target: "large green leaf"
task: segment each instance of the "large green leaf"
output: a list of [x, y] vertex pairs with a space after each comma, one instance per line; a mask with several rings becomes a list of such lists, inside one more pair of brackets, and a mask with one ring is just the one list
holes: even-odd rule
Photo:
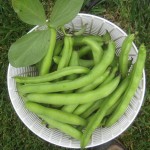
[[53, 10], [51, 14], [50, 20], [50, 24], [51, 26], [56, 28], [64, 25], [72, 20], [79, 12], [83, 4], [84, 0], [57, 0], [54, 6]]
[[45, 12], [43, 6], [39, 0], [12, 0], [12, 5], [14, 9], [14, 10], [18, 15], [18, 16], [23, 22], [33, 25], [44, 25], [46, 21], [46, 17]]
[[32, 32], [28, 34], [25, 35], [19, 39], [14, 43], [12, 45], [9, 50], [8, 57], [10, 64], [15, 67], [23, 67], [27, 66], [32, 65], [38, 62], [46, 55], [49, 45], [50, 37], [50, 33], [49, 28], [48, 30], [38, 31]]

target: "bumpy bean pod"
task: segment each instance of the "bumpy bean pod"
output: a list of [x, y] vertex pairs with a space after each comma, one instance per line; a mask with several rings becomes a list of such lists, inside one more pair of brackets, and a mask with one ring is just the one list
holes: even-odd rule
[[64, 39], [64, 46], [62, 52], [62, 56], [59, 62], [58, 66], [58, 70], [63, 68], [67, 66], [68, 66], [71, 56], [72, 52], [72, 48], [73, 42], [71, 37], [67, 36], [65, 36]]
[[115, 43], [112, 41], [110, 41], [108, 45], [108, 49], [105, 51], [103, 56], [101, 60], [97, 65], [93, 67], [91, 71], [86, 75], [72, 81], [65, 83], [54, 83], [46, 85], [39, 85], [41, 86], [35, 85], [30, 86], [28, 85], [24, 85], [18, 89], [20, 92], [25, 93], [33, 93], [37, 92], [42, 93], [63, 91], [67, 91], [80, 88], [87, 85], [91, 83], [97, 78], [105, 72], [105, 71], [112, 62], [114, 58], [115, 52]]
[[22, 83], [40, 83], [50, 81], [66, 76], [73, 74], [77, 74], [88, 73], [89, 71], [89, 69], [84, 67], [78, 66], [69, 66], [71, 67], [66, 67], [61, 69], [45, 75], [39, 76], [29, 77], [25, 77], [17, 76], [13, 78], [17, 81], [15, 82]]
[[52, 108], [48, 108], [36, 103], [30, 102], [26, 102], [25, 105], [27, 109], [34, 113], [38, 115], [46, 115], [46, 116], [61, 122], [75, 125], [80, 125], [84, 126], [86, 124], [86, 120], [76, 115], [70, 113], [64, 112], [60, 110]]
[[119, 60], [119, 68], [123, 79], [124, 78], [125, 78], [126, 75], [127, 77], [128, 69], [128, 59], [130, 50], [132, 46], [132, 43], [134, 39], [134, 34], [130, 34], [132, 35], [128, 35], [123, 42], [121, 49]]
[[50, 40], [49, 49], [45, 57], [41, 60], [40, 65], [40, 69], [39, 74], [42, 75], [49, 73], [49, 71], [51, 68], [53, 55], [56, 41], [56, 30], [53, 28], [51, 28], [50, 31], [51, 32], [50, 36]]
[[49, 126], [51, 127], [51, 126], [58, 129], [64, 133], [71, 136], [72, 137], [78, 140], [81, 140], [82, 132], [78, 130], [72, 126], [68, 124], [62, 123], [58, 121], [52, 119], [44, 115], [39, 115], [39, 117], [40, 117], [47, 123], [48, 123]]
[[[89, 46], [92, 51], [93, 55], [94, 63], [97, 64], [98, 64], [101, 59], [103, 55], [103, 50], [99, 43], [91, 38], [87, 37], [83, 37], [81, 38], [77, 39], [79, 40], [80, 39], [81, 41], [79, 42], [84, 44], [83, 45], [85, 44]], [[77, 42], [75, 41], [76, 39], [74, 39], [75, 44]]]
[[142, 76], [142, 72], [144, 68], [146, 56], [146, 49], [144, 45], [145, 44], [142, 44], [139, 49], [138, 56], [135, 64], [134, 65], [133, 69], [130, 75], [131, 76], [130, 78], [130, 82], [128, 87], [124, 94], [120, 103], [116, 109], [109, 118], [106, 122], [106, 126], [110, 126], [114, 124], [125, 112], [130, 102], [136, 91], [136, 89], [137, 89]]
[[96, 89], [88, 92], [80, 93], [69, 93], [65, 94], [61, 93], [57, 94], [40, 94], [36, 93], [30, 94], [27, 95], [27, 99], [30, 101], [41, 103], [49, 104], [64, 105], [78, 104], [82, 104], [97, 101], [95, 100], [101, 99], [107, 96], [113, 92], [116, 88], [119, 83], [120, 79], [120, 76], [118, 76], [110, 82], [109, 83], [99, 87]]
[[127, 87], [129, 82], [129, 80], [130, 79], [126, 78], [113, 93], [109, 96], [101, 103], [100, 107], [96, 113], [89, 122], [86, 129], [85, 128], [85, 132], [83, 134], [81, 141], [81, 147], [84, 148], [88, 143], [92, 134], [97, 127], [98, 127], [102, 120], [105, 116], [110, 107], [112, 107], [121, 96]]

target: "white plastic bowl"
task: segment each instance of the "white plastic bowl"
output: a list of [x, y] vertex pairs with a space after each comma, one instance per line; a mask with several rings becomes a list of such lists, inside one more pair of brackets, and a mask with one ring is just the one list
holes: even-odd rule
[[[32, 76], [36, 75], [36, 70], [34, 67], [16, 68], [15, 68], [10, 65], [9, 64], [7, 78], [8, 88], [10, 99], [15, 110], [17, 114], [22, 121], [31, 131], [44, 140], [50, 143], [60, 146], [70, 148], [80, 148], [80, 142], [62, 133], [56, 129], [49, 129], [45, 127], [45, 126], [41, 124], [41, 120], [34, 114], [29, 111], [24, 107], [24, 103], [17, 93], [16, 84], [13, 78], [11, 77], [18, 75], [26, 76], [28, 75], [32, 75]], [[127, 109], [125, 113], [117, 122], [117, 123], [112, 126], [108, 128], [100, 128], [96, 129], [92, 136], [91, 140], [88, 146], [86, 147], [92, 147], [103, 144], [115, 138], [125, 131], [133, 122], [138, 113], [139, 112], [143, 102], [145, 91], [145, 73], [143, 69], [143, 76], [138, 88]], [[115, 40], [116, 44], [117, 44], [116, 53], [119, 54], [121, 45], [123, 41], [127, 35], [124, 31], [114, 24], [107, 20], [93, 15], [86, 14], [82, 14], [80, 13], [68, 24], [65, 26], [73, 30], [77, 29], [76, 30], [80, 29], [82, 25], [87, 24], [89, 24], [87, 26], [86, 33], [102, 35], [106, 32], [106, 30], [110, 32], [112, 39]], [[137, 56], [137, 52], [138, 52], [136, 47], [133, 43], [132, 49], [131, 47], [130, 55], [134, 60], [135, 61]], [[30, 31], [31, 32], [34, 30], [41, 30], [46, 28], [46, 26], [41, 27], [37, 26]]]

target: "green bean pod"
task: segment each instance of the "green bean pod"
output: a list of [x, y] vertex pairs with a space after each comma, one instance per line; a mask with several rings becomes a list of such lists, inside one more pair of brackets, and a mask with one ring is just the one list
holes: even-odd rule
[[107, 84], [103, 86], [101, 86], [94, 90], [82, 93], [71, 93], [63, 94], [65, 93], [43, 94], [35, 93], [31, 94], [27, 94], [27, 96], [26, 96], [28, 100], [33, 102], [49, 104], [64, 105], [78, 104], [82, 104], [97, 101], [95, 100], [101, 99], [107, 96], [113, 92], [116, 88], [119, 83], [120, 79], [120, 76], [117, 77]]
[[65, 36], [64, 39], [64, 46], [62, 52], [62, 56], [59, 62], [58, 66], [58, 70], [63, 68], [67, 66], [68, 66], [69, 62], [71, 57], [72, 51], [73, 42], [71, 37], [69, 36]]
[[62, 50], [63, 46], [63, 41], [61, 40], [57, 40], [55, 45], [54, 54], [53, 56], [56, 56], [60, 54]]
[[14, 77], [15, 81], [19, 83], [40, 83], [50, 81], [66, 76], [73, 74], [77, 74], [88, 73], [89, 71], [89, 69], [84, 67], [78, 66], [69, 66], [71, 67], [66, 67], [61, 69], [45, 75], [40, 76], [26, 77], [18, 76]]
[[[109, 74], [110, 70], [109, 67], [104, 73], [104, 74], [99, 77], [99, 78], [89, 85], [77, 90], [76, 92], [81, 93], [81, 92], [85, 92], [95, 89], [95, 87], [96, 87], [102, 83]], [[67, 111], [72, 112], [79, 115], [88, 109], [93, 103], [93, 102], [90, 103], [82, 104], [78, 106], [79, 105], [70, 105], [64, 106], [63, 110]]]
[[121, 49], [119, 60], [119, 68], [123, 79], [124, 78], [128, 75], [128, 61], [129, 53], [131, 49], [132, 45], [132, 43], [135, 37], [134, 38], [134, 34], [130, 34], [132, 35], [128, 35], [123, 42]]
[[40, 69], [39, 73], [40, 75], [44, 75], [48, 73], [49, 73], [49, 71], [51, 68], [53, 55], [56, 41], [56, 30], [54, 28], [50, 28], [50, 39], [49, 48], [47, 53], [43, 59], [41, 60], [40, 65]]
[[99, 125], [105, 116], [107, 112], [116, 102], [121, 96], [126, 89], [129, 83], [129, 79], [127, 78], [122, 82], [120, 83], [122, 84], [119, 84], [118, 88], [110, 95], [102, 102], [98, 110], [89, 122], [86, 128], [84, 133], [83, 134], [81, 141], [81, 147], [84, 148], [85, 148], [87, 144], [88, 144], [92, 134], [94, 131]]
[[25, 105], [27, 109], [34, 113], [38, 115], [46, 115], [46, 116], [61, 122], [75, 125], [79, 125], [84, 126], [86, 124], [86, 120], [76, 115], [61, 111], [61, 110], [56, 109], [52, 108], [48, 108], [36, 103], [30, 102], [26, 102]]
[[[87, 37], [81, 37], [83, 38], [79, 38], [78, 41], [80, 39], [80, 43], [83, 43], [84, 46], [84, 44], [88, 46], [89, 46], [92, 51], [94, 62], [96, 64], [98, 64], [101, 59], [103, 54], [103, 50], [100, 44], [96, 41], [91, 38]], [[75, 44], [77, 39], [75, 39], [74, 38], [74, 42]]]
[[71, 136], [72, 137], [78, 140], [81, 140], [82, 132], [78, 130], [72, 126], [68, 124], [62, 123], [58, 121], [52, 119], [44, 115], [39, 115], [39, 117], [43, 119], [46, 123], [48, 123], [49, 126], [51, 127], [51, 126], [58, 129], [64, 133]]
[[110, 41], [108, 45], [108, 49], [105, 52], [99, 64], [95, 65], [90, 72], [86, 75], [72, 81], [65, 83], [54, 83], [46, 85], [39, 85], [41, 86], [36, 85], [32, 86], [28, 85], [24, 85], [18, 89], [20, 92], [25, 93], [46, 93], [62, 91], [67, 91], [77, 89], [87, 85], [91, 83], [97, 78], [105, 72], [108, 67], [112, 62], [114, 58], [115, 52], [115, 43], [112, 41]]
[[146, 49], [144, 45], [145, 44], [142, 44], [139, 49], [138, 56], [130, 75], [131, 76], [130, 78], [130, 82], [128, 87], [124, 94], [120, 103], [118, 106], [106, 122], [106, 126], [110, 126], [114, 124], [125, 112], [129, 104], [137, 89], [140, 81], [142, 77], [142, 73], [144, 68], [146, 56]]

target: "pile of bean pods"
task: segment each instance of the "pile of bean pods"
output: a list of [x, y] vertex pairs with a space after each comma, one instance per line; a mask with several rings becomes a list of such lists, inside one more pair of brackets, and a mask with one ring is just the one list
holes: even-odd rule
[[133, 34], [128, 35], [123, 42], [119, 56], [116, 55], [116, 44], [111, 38], [110, 34], [107, 31], [103, 36], [95, 35], [81, 35], [76, 32], [71, 35], [67, 34], [58, 39], [54, 47], [53, 53], [51, 53], [53, 59], [51, 61], [52, 66], [48, 74], [43, 74], [40, 62], [35, 65], [39, 71], [39, 75], [32, 77], [26, 77], [18, 76], [14, 77], [17, 83], [18, 92], [24, 101], [26, 108], [37, 115], [51, 128], [56, 128], [68, 135], [80, 141], [81, 145], [81, 148], [85, 148], [88, 144], [95, 129], [101, 127], [109, 127], [116, 123], [120, 117], [124, 114], [132, 98], [133, 97], [142, 77], [142, 72], [144, 67], [146, 56], [146, 49], [143, 43], [140, 47], [136, 61], [133, 65], [132, 59], [129, 61], [129, 55], [135, 35]]

